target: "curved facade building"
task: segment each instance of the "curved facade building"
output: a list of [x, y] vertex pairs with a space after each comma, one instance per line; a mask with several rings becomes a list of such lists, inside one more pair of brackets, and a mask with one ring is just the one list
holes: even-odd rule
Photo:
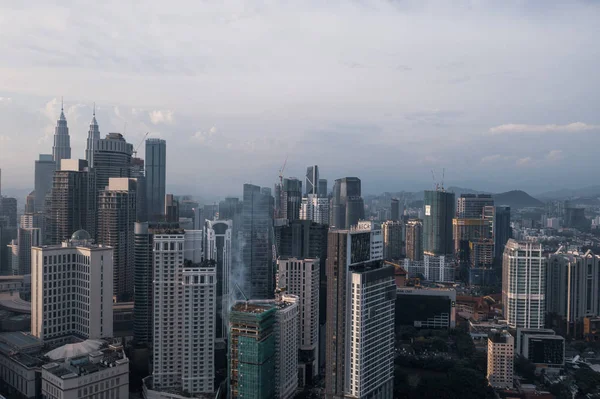
[[122, 134], [118, 133], [109, 133], [105, 139], [98, 140], [97, 147], [94, 152], [92, 166], [95, 172], [98, 191], [104, 190], [107, 185], [110, 177], [131, 177], [131, 161], [133, 150], [133, 145], [126, 142]]

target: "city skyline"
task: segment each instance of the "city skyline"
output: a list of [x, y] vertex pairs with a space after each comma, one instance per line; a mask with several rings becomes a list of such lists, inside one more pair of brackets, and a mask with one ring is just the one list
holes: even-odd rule
[[[193, 195], [204, 195], [203, 185], [214, 187], [217, 195], [237, 194], [243, 182], [271, 187], [288, 153], [288, 175], [302, 178], [306, 165], [318, 164], [330, 182], [342, 176], [358, 176], [363, 180], [365, 195], [394, 188], [415, 191], [430, 187], [430, 169], [446, 168], [447, 181], [452, 185], [496, 192], [522, 188], [535, 195], [548, 187], [585, 187], [592, 178], [593, 151], [580, 149], [583, 140], [590, 149], [600, 144], [600, 122], [595, 112], [600, 82], [593, 70], [598, 58], [595, 43], [600, 6], [585, 1], [562, 6], [555, 2], [508, 2], [502, 6], [487, 2], [463, 2], [452, 8], [440, 2], [382, 2], [371, 0], [359, 3], [246, 5], [181, 5], [188, 11], [185, 17], [149, 4], [137, 23], [121, 24], [122, 13], [117, 7], [109, 11], [97, 6], [63, 8], [48, 6], [23, 10], [6, 5], [1, 9], [6, 18], [3, 28], [5, 63], [0, 70], [6, 78], [0, 85], [0, 153], [6, 190], [26, 188], [34, 173], [30, 160], [51, 150], [53, 126], [57, 123], [63, 95], [73, 157], [83, 158], [94, 101], [100, 132], [123, 132], [127, 141], [136, 147], [145, 134], [169, 141], [167, 180], [173, 189], [188, 184]], [[219, 170], [187, 167], [193, 159], [202, 159], [204, 164], [219, 164]], [[108, 45], [115, 39], [123, 47], [115, 55]], [[319, 21], [310, 33], [302, 30], [311, 20]], [[379, 157], [360, 160], [364, 152], [377, 153]], [[310, 160], [293, 153], [310, 153]], [[39, 24], [22, 23], [24, 17]]]

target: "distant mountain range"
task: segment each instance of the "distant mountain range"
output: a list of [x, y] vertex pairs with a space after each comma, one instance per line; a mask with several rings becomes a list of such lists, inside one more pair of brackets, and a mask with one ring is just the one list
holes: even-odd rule
[[549, 200], [562, 200], [572, 198], [587, 198], [600, 197], [600, 185], [596, 185], [577, 189], [563, 189], [552, 191], [547, 192], [537, 195], [538, 198]]
[[511, 209], [517, 209], [529, 207], [539, 207], [544, 205], [543, 202], [531, 196], [525, 192], [520, 190], [514, 190], [508, 192], [496, 194], [493, 195], [495, 205], [506, 205], [511, 207]]

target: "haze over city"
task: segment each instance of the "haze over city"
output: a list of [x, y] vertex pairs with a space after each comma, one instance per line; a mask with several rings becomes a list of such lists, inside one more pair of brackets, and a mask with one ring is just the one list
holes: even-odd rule
[[363, 1], [357, 2], [192, 2], [145, 2], [143, 7], [128, 2], [54, 5], [45, 2], [0, 4], [0, 75], [0, 148], [5, 190], [30, 188], [36, 154], [48, 152], [63, 95], [74, 155], [82, 156], [94, 101], [101, 134], [123, 131], [128, 142], [138, 145], [145, 133], [168, 140], [168, 182], [174, 187], [189, 186], [191, 194], [206, 195], [200, 184], [216, 195], [237, 194], [243, 182], [272, 186], [287, 155], [289, 174], [301, 176], [307, 163], [318, 163], [328, 179], [360, 174], [366, 194], [389, 190], [419, 190], [431, 187], [431, 169], [446, 169], [447, 184], [495, 192], [524, 188], [534, 194], [556, 188], [588, 186], [593, 178], [594, 149], [600, 144], [598, 108], [600, 78], [597, 73], [600, 6], [596, 2], [519, 2], [463, 1], [450, 5], [441, 1]]

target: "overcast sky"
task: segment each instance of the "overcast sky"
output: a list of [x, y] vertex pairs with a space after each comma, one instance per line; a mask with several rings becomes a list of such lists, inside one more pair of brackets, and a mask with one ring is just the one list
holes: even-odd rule
[[272, 186], [287, 155], [286, 175], [302, 177], [308, 164], [319, 164], [323, 178], [359, 176], [365, 193], [422, 189], [432, 186], [431, 169], [445, 170], [446, 184], [493, 191], [524, 189], [532, 193], [597, 184], [598, 149], [600, 144], [600, 2], [516, 1], [382, 1], [373, 0], [349, 1], [154, 1], [54, 2], [38, 1], [0, 1], [0, 163], [4, 190], [33, 188], [33, 165], [38, 153], [51, 153], [53, 129], [60, 112], [60, 97], [64, 100], [74, 157], [82, 158], [94, 101], [101, 134], [125, 131], [125, 138], [137, 147], [146, 132], [167, 140], [167, 180], [173, 192], [198, 194], [206, 198], [240, 193], [244, 182]]

